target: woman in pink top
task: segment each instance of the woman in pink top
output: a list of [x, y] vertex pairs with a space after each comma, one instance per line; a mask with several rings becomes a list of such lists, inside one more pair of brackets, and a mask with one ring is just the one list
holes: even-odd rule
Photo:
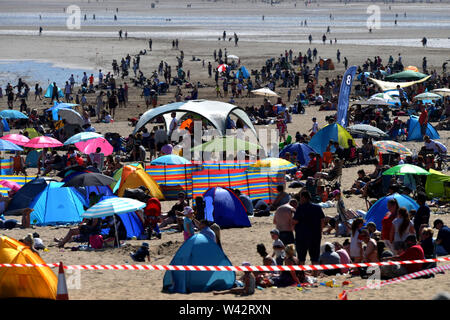
[[[335, 241], [337, 242], [333, 242], [333, 244], [335, 248], [335, 252], [339, 254], [341, 264], [348, 264], [352, 263], [351, 259], [349, 255], [342, 245], [339, 242]], [[341, 268], [341, 271], [342, 273], [346, 273], [350, 270], [347, 268]]]

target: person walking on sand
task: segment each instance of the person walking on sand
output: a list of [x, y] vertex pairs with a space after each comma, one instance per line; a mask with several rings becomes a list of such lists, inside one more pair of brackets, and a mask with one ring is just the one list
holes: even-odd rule
[[149, 42], [149, 50], [152, 51], [152, 40], [150, 37]]

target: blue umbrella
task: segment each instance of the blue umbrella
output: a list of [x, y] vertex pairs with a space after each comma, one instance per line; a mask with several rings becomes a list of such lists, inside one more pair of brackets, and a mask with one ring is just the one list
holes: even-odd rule
[[21, 112], [17, 110], [11, 110], [7, 109], [9, 110], [4, 110], [0, 112], [0, 116], [5, 119], [28, 119], [28, 116]]
[[78, 142], [85, 141], [98, 138], [103, 137], [103, 136], [97, 133], [93, 132], [83, 132], [76, 134], [71, 137], [64, 142], [64, 145], [68, 145], [77, 143]]
[[153, 160], [151, 163], [151, 165], [174, 165], [187, 164], [191, 164], [191, 162], [184, 158], [177, 155], [171, 154], [169, 155], [165, 155]]
[[58, 110], [64, 108], [70, 108], [70, 109], [75, 106], [77, 106], [77, 104], [63, 103], [57, 103], [55, 100], [54, 106], [46, 110], [48, 112], [52, 111], [53, 120], [56, 121], [58, 120]]
[[311, 152], [317, 153], [316, 152], [313, 148], [306, 144], [302, 143], [295, 143], [286, 146], [280, 151], [279, 156], [281, 159], [288, 151], [291, 155], [295, 152], [297, 152], [297, 159], [300, 163], [303, 166], [307, 165], [310, 161], [309, 154]]
[[0, 150], [3, 151], [7, 150], [10, 151], [23, 151], [23, 149], [17, 145], [11, 142], [6, 140], [0, 139]]

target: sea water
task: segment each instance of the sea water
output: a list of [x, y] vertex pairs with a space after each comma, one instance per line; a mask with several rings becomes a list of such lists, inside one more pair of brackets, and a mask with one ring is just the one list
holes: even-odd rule
[[9, 81], [13, 86], [17, 83], [19, 78], [22, 78], [30, 87], [31, 93], [34, 92], [34, 84], [39, 83], [43, 88], [44, 91], [51, 82], [56, 82], [58, 87], [64, 87], [66, 80], [67, 82], [72, 73], [76, 81], [79, 85], [83, 76], [83, 72], [86, 72], [88, 77], [94, 70], [63, 67], [58, 66], [49, 62], [38, 61], [34, 60], [0, 60], [0, 86], [4, 88]]

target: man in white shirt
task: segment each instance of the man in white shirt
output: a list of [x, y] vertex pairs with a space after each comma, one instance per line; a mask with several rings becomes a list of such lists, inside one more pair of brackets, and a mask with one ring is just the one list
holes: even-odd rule
[[102, 84], [103, 82], [103, 74], [101, 69], [100, 68], [98, 77], [99, 79], [99, 84]]

